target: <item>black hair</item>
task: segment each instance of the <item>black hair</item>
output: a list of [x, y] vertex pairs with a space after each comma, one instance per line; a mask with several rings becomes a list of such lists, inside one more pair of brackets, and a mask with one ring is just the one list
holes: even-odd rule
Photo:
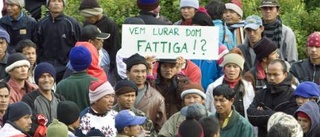
[[221, 95], [227, 99], [230, 100], [235, 97], [236, 91], [229, 87], [230, 86], [226, 84], [222, 84], [213, 89], [212, 93], [214, 98], [214, 96], [220, 96], [221, 96]]
[[276, 59], [272, 61], [268, 64], [271, 65], [272, 65], [276, 63], [280, 63], [281, 64], [283, 73], [286, 73], [287, 71], [287, 65], [285, 61], [280, 59]]
[[16, 50], [18, 52], [22, 53], [22, 50], [27, 47], [31, 47], [35, 49], [37, 49], [37, 47], [35, 43], [29, 39], [23, 39], [25, 40], [21, 40], [21, 41], [17, 43], [15, 51]]
[[202, 126], [204, 131], [204, 137], [212, 137], [213, 135], [218, 133], [219, 132], [219, 128], [220, 128], [219, 122], [215, 117], [211, 116], [209, 117], [204, 117], [199, 120], [199, 122]]
[[6, 81], [2, 80], [0, 82], [0, 89], [3, 88], [7, 88], [10, 93], [10, 90], [8, 84], [7, 85]]
[[212, 20], [221, 19], [223, 18], [223, 14], [226, 9], [225, 4], [222, 2], [217, 0], [213, 0], [209, 2], [205, 7], [207, 9], [207, 13], [209, 14], [212, 19]]
[[281, 124], [282, 123], [277, 123], [271, 127], [268, 132], [268, 137], [290, 137], [292, 136], [290, 128]]

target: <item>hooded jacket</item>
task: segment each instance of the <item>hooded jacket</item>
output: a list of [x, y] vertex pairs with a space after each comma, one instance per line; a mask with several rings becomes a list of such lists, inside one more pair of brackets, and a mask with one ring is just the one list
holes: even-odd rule
[[320, 118], [319, 120], [320, 116], [319, 107], [316, 102], [312, 101], [310, 101], [305, 103], [300, 107], [299, 107], [297, 111], [296, 111], [294, 115], [296, 119], [297, 118], [297, 114], [298, 112], [302, 112], [306, 114], [311, 120], [311, 125], [309, 131], [306, 133], [304, 133], [304, 137], [312, 137], [313, 135], [314, 130], [315, 132], [316, 127], [318, 127], [320, 123]]
[[74, 45], [77, 46], [85, 46], [90, 52], [92, 57], [92, 61], [88, 69], [88, 73], [89, 75], [99, 79], [102, 80], [106, 81], [107, 79], [106, 73], [104, 71], [99, 65], [99, 58], [98, 51], [91, 43], [87, 42], [78, 42]]

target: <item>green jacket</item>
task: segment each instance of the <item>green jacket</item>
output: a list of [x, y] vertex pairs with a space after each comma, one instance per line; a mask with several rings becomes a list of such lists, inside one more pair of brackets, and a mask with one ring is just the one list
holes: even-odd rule
[[[220, 128], [220, 137], [254, 137], [253, 127], [249, 122], [249, 121], [239, 114], [234, 108], [234, 106], [232, 107], [233, 111], [233, 112], [226, 127], [222, 128]], [[215, 116], [218, 120], [219, 118], [219, 116], [216, 112]]]
[[82, 110], [90, 106], [89, 95], [88, 97], [89, 92], [89, 88], [92, 81], [97, 80], [97, 79], [93, 77], [88, 75], [87, 72], [77, 72], [75, 73], [74, 73], [69, 77], [60, 81], [57, 85], [56, 92], [56, 93], [64, 96], [66, 100], [69, 100], [74, 102], [78, 105], [80, 110]]
[[[129, 110], [133, 112], [134, 112], [136, 116], [140, 116], [147, 117], [146, 121], [142, 126], [144, 129], [151, 132], [150, 135], [150, 137], [157, 137], [157, 133], [154, 127], [154, 125], [152, 121], [145, 115], [145, 113], [140, 110], [137, 109], [133, 107]], [[117, 111], [118, 113], [120, 110], [120, 109], [117, 103], [114, 107], [113, 105], [113, 110]]]
[[177, 112], [170, 117], [164, 124], [158, 134], [158, 137], [170, 137], [174, 136], [178, 134], [178, 131], [180, 124], [187, 118], [180, 113], [180, 112], [181, 111]]

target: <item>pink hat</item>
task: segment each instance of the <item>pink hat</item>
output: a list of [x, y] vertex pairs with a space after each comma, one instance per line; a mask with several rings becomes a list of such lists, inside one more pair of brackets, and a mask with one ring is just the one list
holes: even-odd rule
[[320, 32], [314, 32], [308, 36], [307, 45], [308, 46], [313, 46], [320, 47]]

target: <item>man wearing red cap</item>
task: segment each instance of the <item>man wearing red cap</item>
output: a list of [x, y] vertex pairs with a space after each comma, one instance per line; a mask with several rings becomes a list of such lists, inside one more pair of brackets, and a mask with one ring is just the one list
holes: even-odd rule
[[320, 82], [320, 32], [314, 32], [308, 36], [307, 45], [306, 43], [307, 49], [307, 53], [309, 57], [309, 58], [304, 59], [297, 62], [293, 64], [290, 70], [290, 74], [291, 72], [299, 81], [300, 82], [307, 81], [311, 81], [317, 83], [319, 86]]

